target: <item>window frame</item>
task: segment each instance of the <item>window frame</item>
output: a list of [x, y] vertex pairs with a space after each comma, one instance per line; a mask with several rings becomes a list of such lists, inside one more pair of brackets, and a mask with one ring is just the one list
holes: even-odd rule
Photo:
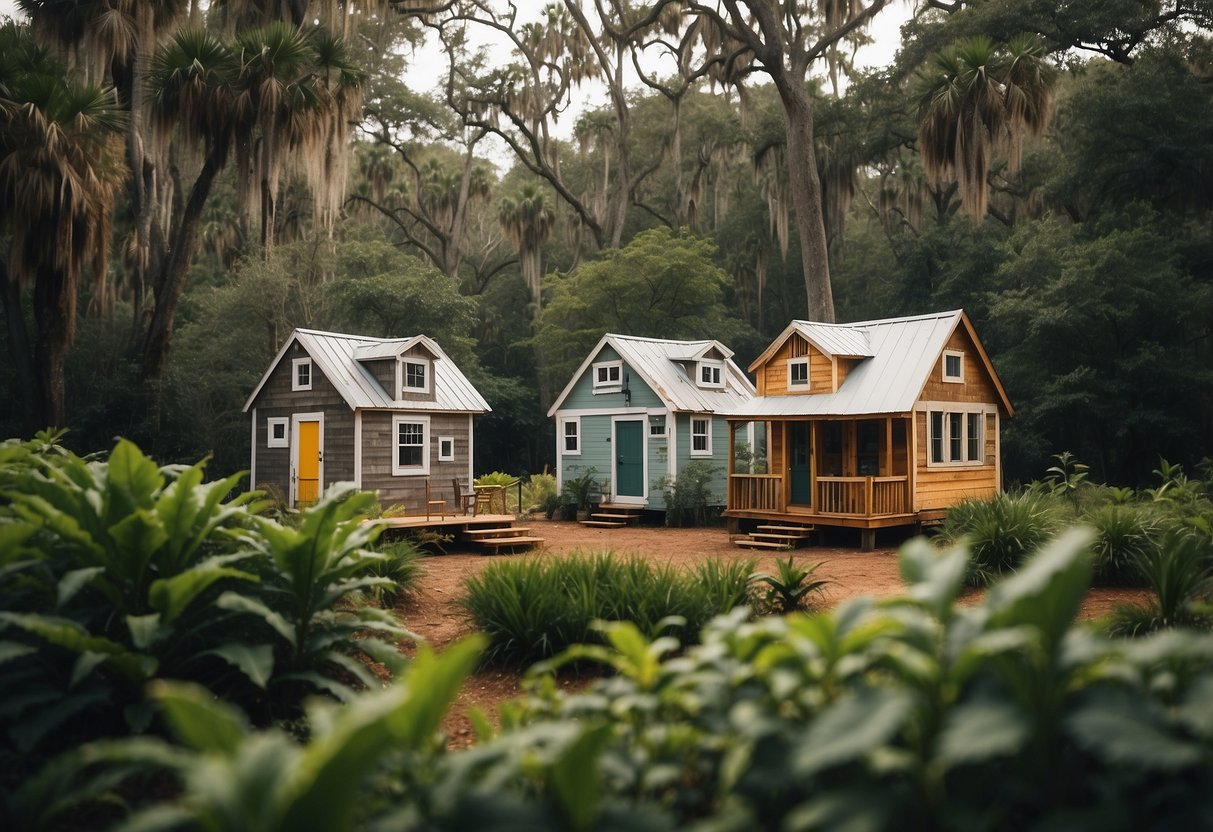
[[[562, 456], [580, 456], [582, 444], [581, 420], [579, 416], [561, 417], [559, 421], [559, 430], [560, 452]], [[567, 448], [568, 438], [574, 438], [576, 447], [571, 451]], [[574, 426], [574, 432], [570, 435], [567, 430], [568, 425]]]
[[[726, 376], [723, 360], [709, 359], [702, 359], [697, 362], [696, 369], [697, 386], [710, 389], [724, 389]], [[709, 374], [709, 379], [705, 381], [703, 376], [706, 370]]]
[[[266, 448], [288, 448], [290, 445], [290, 417], [268, 417], [266, 420], [266, 433], [267, 437], [266, 444]], [[281, 427], [283, 435], [279, 438], [275, 438], [274, 433], [274, 427]]]
[[[293, 392], [306, 391], [311, 391], [313, 387], [314, 377], [314, 369], [312, 359], [308, 357], [292, 359], [291, 382], [291, 388]], [[308, 379], [306, 384], [300, 382], [299, 377], [299, 372], [302, 367], [307, 367], [307, 373]]]
[[[623, 360], [613, 360], [592, 363], [592, 389], [595, 394], [601, 393], [620, 392], [623, 388]], [[599, 376], [600, 370], [607, 371], [608, 379], [600, 382]], [[609, 377], [611, 369], [617, 370], [617, 378], [612, 381]]]
[[[812, 390], [809, 358], [806, 355], [801, 357], [789, 358], [787, 361], [787, 390], [805, 391]], [[793, 366], [804, 366], [804, 380], [801, 382], [793, 382]]]
[[666, 438], [667, 434], [667, 417], [663, 414], [650, 414], [649, 419], [649, 438]]
[[[942, 354], [941, 363], [941, 377], [943, 382], [960, 384], [964, 384], [965, 368], [965, 352], [958, 350], [944, 350]], [[954, 358], [958, 359], [959, 365], [959, 371], [957, 375], [949, 375], [948, 370], [948, 358]]]
[[[691, 457], [712, 457], [713, 416], [706, 414], [704, 415], [691, 415], [689, 435]], [[704, 433], [696, 433], [696, 422], [703, 422], [706, 429]], [[701, 437], [705, 439], [704, 448], [696, 449], [696, 439]]]
[[986, 410], [932, 408], [927, 410], [927, 465], [932, 468], [955, 467], [982, 467], [986, 465], [985, 444]]
[[[431, 388], [432, 368], [433, 362], [427, 359], [414, 357], [401, 357], [397, 361], [397, 400], [401, 400], [406, 394], [428, 394]], [[408, 378], [407, 365], [410, 364], [423, 367], [425, 383], [424, 387], [410, 387], [406, 386]]]
[[[392, 476], [421, 476], [428, 475], [430, 471], [430, 420], [428, 416], [422, 416], [407, 414], [398, 414], [392, 416], [391, 450]], [[401, 447], [400, 438], [400, 427], [404, 424], [417, 424], [422, 426], [421, 443], [410, 443], [409, 447], [419, 447], [421, 451], [421, 463], [417, 465], [401, 465], [399, 453]]]
[[[442, 462], [455, 462], [455, 438], [452, 436], [439, 436], [437, 442], [437, 461]], [[443, 449], [444, 443], [449, 444], [449, 449], [444, 453]]]

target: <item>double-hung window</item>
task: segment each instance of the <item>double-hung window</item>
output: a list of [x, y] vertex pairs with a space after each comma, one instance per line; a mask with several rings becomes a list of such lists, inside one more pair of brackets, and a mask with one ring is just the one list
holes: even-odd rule
[[810, 386], [809, 373], [809, 360], [806, 358], [796, 358], [788, 360], [788, 386], [789, 390], [808, 390]]
[[983, 445], [983, 426], [984, 414], [980, 412], [971, 412], [932, 410], [928, 415], [930, 465], [971, 465], [982, 464], [984, 460]]
[[561, 420], [560, 427], [561, 434], [560, 436], [562, 455], [580, 455], [580, 417], [568, 417]]
[[397, 476], [424, 475], [429, 473], [429, 419], [425, 417], [411, 416], [394, 416], [392, 422], [393, 450], [392, 473]]
[[300, 358], [292, 360], [292, 391], [310, 391], [312, 388], [312, 362], [311, 358]]
[[693, 416], [691, 420], [691, 457], [712, 455], [712, 418]]

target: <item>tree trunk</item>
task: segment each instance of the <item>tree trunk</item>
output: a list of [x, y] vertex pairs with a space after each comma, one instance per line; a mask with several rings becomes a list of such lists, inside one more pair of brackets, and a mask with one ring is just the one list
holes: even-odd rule
[[37, 327], [35, 358], [42, 393], [39, 411], [36, 415], [41, 427], [66, 427], [65, 368], [66, 353], [72, 336], [76, 311], [75, 288], [61, 269], [50, 268], [39, 271], [34, 289], [34, 314]]
[[822, 193], [814, 146], [814, 117], [811, 98], [805, 86], [790, 83], [788, 79], [777, 79], [777, 87], [784, 105], [786, 114], [787, 163], [790, 188], [800, 242], [809, 320], [833, 324], [835, 316], [829, 267], [828, 246], [822, 207]]
[[45, 426], [45, 420], [41, 415], [43, 396], [35, 369], [33, 356], [30, 350], [29, 337], [22, 309], [20, 285], [8, 270], [5, 262], [0, 259], [0, 287], [3, 291], [0, 301], [4, 310], [8, 351], [15, 373], [15, 388], [12, 398], [13, 402], [23, 402], [22, 419], [23, 433], [28, 437]]
[[143, 376], [145, 380], [159, 380], [165, 366], [174, 323], [175, 312], [187, 281], [191, 264], [198, 247], [200, 224], [203, 209], [217, 175], [222, 169], [226, 159], [229, 137], [223, 136], [216, 139], [195, 182], [182, 212], [180, 222], [172, 236], [169, 255], [164, 264], [161, 276], [157, 283], [159, 288], [143, 351]]

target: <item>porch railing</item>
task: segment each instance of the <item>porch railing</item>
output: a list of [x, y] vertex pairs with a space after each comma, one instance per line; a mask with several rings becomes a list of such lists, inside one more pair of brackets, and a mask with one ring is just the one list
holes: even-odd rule
[[895, 515], [909, 513], [910, 507], [907, 476], [889, 477], [817, 477], [818, 495], [817, 512], [821, 514], [837, 514], [867, 516]]
[[785, 508], [782, 491], [783, 477], [778, 474], [729, 474], [728, 509], [782, 512]]

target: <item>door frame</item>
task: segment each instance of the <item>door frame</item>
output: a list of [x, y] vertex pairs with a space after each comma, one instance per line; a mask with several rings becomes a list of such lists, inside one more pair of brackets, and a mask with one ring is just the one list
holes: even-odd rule
[[318, 422], [318, 495], [323, 493], [324, 487], [324, 412], [306, 412], [291, 414], [291, 447], [289, 481], [289, 503], [291, 507], [297, 507], [297, 473], [299, 466], [299, 453], [300, 449], [299, 434], [299, 423], [304, 422]]
[[[803, 508], [812, 508], [814, 504], [816, 474], [814, 445], [816, 440], [816, 422], [809, 420], [787, 420], [785, 424], [785, 445], [787, 478], [787, 491], [785, 504], [790, 507]], [[809, 503], [793, 503], [793, 480], [794, 476], [793, 465], [794, 454], [792, 437], [795, 427], [802, 424], [805, 426], [805, 435], [807, 460], [806, 464], [808, 480]]]
[[[611, 420], [611, 501], [623, 504], [647, 505], [649, 493], [648, 448], [648, 437], [646, 428], [648, 423], [647, 415], [643, 414], [636, 415], [612, 415]], [[618, 446], [617, 429], [618, 422], [639, 422], [641, 439], [642, 491], [642, 496], [619, 496], [618, 491], [618, 481], [617, 468], [618, 454], [616, 450]]]

